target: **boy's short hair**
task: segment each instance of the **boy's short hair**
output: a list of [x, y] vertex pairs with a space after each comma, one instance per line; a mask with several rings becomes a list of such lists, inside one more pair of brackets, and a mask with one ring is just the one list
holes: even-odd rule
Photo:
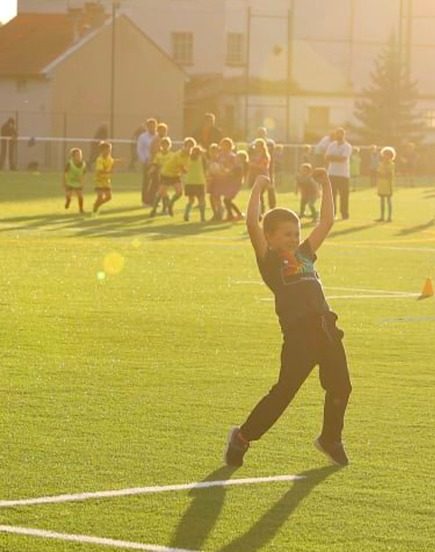
[[185, 139], [184, 137], [183, 144], [184, 146], [187, 145], [188, 142], [191, 142], [193, 147], [197, 144], [196, 140], [192, 137], [186, 137]]
[[78, 153], [79, 154], [82, 156], [83, 154], [81, 149], [76, 147], [72, 148], [71, 148], [69, 153], [70, 157]]
[[160, 144], [162, 147], [164, 144], [168, 144], [169, 148], [172, 144], [172, 142], [170, 137], [167, 136], [162, 138], [161, 137]]
[[167, 132], [168, 128], [168, 125], [165, 123], [162, 122], [157, 125], [157, 130], [162, 129], [162, 130], [166, 130]]
[[301, 164], [300, 167], [301, 170], [304, 169], [311, 171], [313, 170], [312, 164], [307, 162], [305, 162]]
[[112, 145], [110, 142], [104, 141], [100, 141], [98, 147], [100, 152], [101, 151], [106, 150], [111, 151], [112, 147]]
[[234, 151], [235, 145], [233, 141], [230, 137], [223, 137], [220, 142], [220, 146], [221, 146], [226, 143], [227, 144], [228, 144], [232, 151], [233, 149]]
[[289, 222], [299, 225], [300, 224], [300, 220], [297, 214], [293, 211], [289, 209], [277, 207], [270, 210], [264, 215], [263, 222], [263, 232], [270, 235], [274, 233], [280, 225], [284, 223]]
[[245, 150], [240, 150], [235, 153], [237, 153], [237, 157], [242, 158], [247, 162], [249, 161], [249, 156], [247, 151]]
[[382, 157], [386, 154], [390, 155], [392, 160], [394, 160], [396, 157], [396, 152], [394, 148], [389, 146], [386, 146], [381, 149], [380, 153]]

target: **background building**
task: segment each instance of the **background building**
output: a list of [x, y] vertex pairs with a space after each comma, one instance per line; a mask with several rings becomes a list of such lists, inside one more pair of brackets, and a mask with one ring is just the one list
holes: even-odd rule
[[[88, 11], [65, 13], [20, 13], [0, 30], [0, 101], [2, 117], [16, 116], [20, 135], [34, 137], [91, 138], [102, 123], [106, 123], [112, 138], [129, 138], [143, 121], [151, 114], [170, 123], [172, 135], [181, 137], [183, 132], [183, 109], [186, 74], [170, 57], [144, 34], [126, 15], [117, 16], [113, 29], [113, 20], [100, 11]], [[30, 148], [21, 142], [20, 159], [36, 157], [51, 166], [57, 164], [56, 154], [63, 155], [64, 147], [55, 148], [49, 143], [42, 156], [41, 148], [45, 147], [43, 142], [37, 140]], [[130, 146], [126, 145], [123, 155], [130, 156]], [[117, 45], [112, 58], [113, 40]], [[84, 144], [85, 151], [90, 144]]]
[[[427, 141], [435, 141], [435, 3], [430, 0], [284, 0], [177, 0], [120, 0], [118, 9], [130, 15], [137, 24], [178, 63], [182, 65], [191, 78], [187, 88], [185, 112], [186, 132], [194, 127], [204, 109], [216, 110], [222, 126], [232, 133], [250, 136], [258, 124], [267, 124], [278, 139], [298, 142], [315, 140], [328, 127], [353, 121], [354, 101], [368, 83], [375, 59], [394, 32], [402, 45], [403, 59], [408, 64], [411, 76], [419, 82], [420, 98], [418, 108], [427, 122]], [[65, 11], [83, 4], [83, 0], [19, 0], [18, 11]], [[112, 0], [100, 0], [100, 4], [110, 11]]]

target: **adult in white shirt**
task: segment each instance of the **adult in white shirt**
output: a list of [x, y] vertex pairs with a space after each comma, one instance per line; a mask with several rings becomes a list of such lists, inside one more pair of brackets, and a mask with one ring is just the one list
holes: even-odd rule
[[338, 128], [335, 133], [335, 141], [331, 142], [326, 151], [326, 160], [328, 164], [328, 173], [331, 181], [334, 203], [335, 212], [337, 212], [337, 194], [340, 199], [340, 212], [343, 219], [349, 219], [349, 195], [350, 173], [350, 159], [352, 152], [352, 145], [346, 141], [344, 128]]
[[335, 134], [336, 130], [331, 130], [330, 133], [321, 138], [321, 140], [314, 146], [315, 166], [318, 167], [326, 167], [327, 163], [325, 157], [327, 149], [332, 142], [336, 139]]
[[155, 118], [151, 118], [146, 121], [146, 129], [143, 133], [139, 135], [137, 142], [137, 157], [143, 168], [142, 185], [142, 202], [144, 206], [150, 205], [149, 191], [150, 183], [149, 170], [153, 154], [153, 149], [152, 145], [157, 135], [156, 131], [157, 127], [157, 122]]

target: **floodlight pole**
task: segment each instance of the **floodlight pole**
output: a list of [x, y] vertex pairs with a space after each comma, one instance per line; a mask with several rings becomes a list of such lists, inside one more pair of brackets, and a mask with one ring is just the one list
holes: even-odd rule
[[[246, 140], [248, 140], [249, 122], [249, 106], [250, 84], [250, 63], [252, 18], [283, 20], [285, 16], [268, 14], [252, 14], [252, 10], [248, 6], [247, 11], [246, 44], [245, 79], [244, 118], [244, 129]], [[285, 94], [286, 94], [286, 133], [287, 141], [289, 141], [290, 129], [290, 94], [292, 75], [292, 68], [293, 62], [292, 58], [294, 9], [294, 0], [290, 0], [290, 7], [287, 16], [287, 62]]]
[[114, 0], [112, 2], [112, 14], [111, 19], [112, 23], [111, 36], [111, 72], [110, 95], [110, 135], [113, 140], [115, 131], [115, 73], [116, 49], [116, 11], [118, 7], [118, 2]]

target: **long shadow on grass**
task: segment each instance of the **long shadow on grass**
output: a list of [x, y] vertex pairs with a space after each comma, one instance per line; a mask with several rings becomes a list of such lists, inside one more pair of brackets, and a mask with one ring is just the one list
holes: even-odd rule
[[218, 224], [191, 222], [184, 225], [173, 224], [171, 219], [165, 219], [167, 223], [162, 223], [157, 219], [150, 219], [145, 212], [128, 216], [113, 216], [114, 214], [138, 210], [136, 207], [132, 208], [110, 210], [95, 219], [81, 216], [74, 212], [62, 214], [38, 215], [3, 218], [2, 223], [17, 225], [12, 227], [8, 226], [1, 228], [0, 232], [9, 232], [15, 230], [45, 230], [49, 232], [57, 232], [68, 229], [70, 237], [102, 237], [121, 238], [137, 236], [144, 236], [153, 240], [171, 239], [228, 229], [231, 225], [223, 223]]
[[[223, 506], [226, 490], [224, 486], [218, 487], [192, 489], [189, 494], [193, 497], [190, 505], [184, 514], [177, 527], [172, 538], [171, 547], [200, 550], [215, 525]], [[225, 480], [230, 478], [235, 469], [227, 466], [224, 466], [210, 473], [203, 481]]]
[[301, 503], [314, 489], [318, 485], [331, 475], [342, 468], [336, 466], [327, 466], [322, 468], [307, 471], [300, 474], [305, 479], [296, 480], [289, 491], [288, 491], [245, 533], [220, 549], [219, 552], [254, 552], [261, 549], [271, 541], [279, 530]]
[[371, 224], [366, 224], [357, 226], [353, 226], [339, 230], [333, 231], [329, 233], [329, 237], [332, 238], [338, 236], [350, 234], [363, 231], [372, 228], [377, 225], [375, 224], [377, 223], [369, 223]]
[[397, 233], [396, 235], [398, 236], [402, 236], [420, 232], [428, 229], [433, 227], [434, 225], [434, 219], [430, 220], [426, 223], [418, 225], [411, 227], [404, 228]]

